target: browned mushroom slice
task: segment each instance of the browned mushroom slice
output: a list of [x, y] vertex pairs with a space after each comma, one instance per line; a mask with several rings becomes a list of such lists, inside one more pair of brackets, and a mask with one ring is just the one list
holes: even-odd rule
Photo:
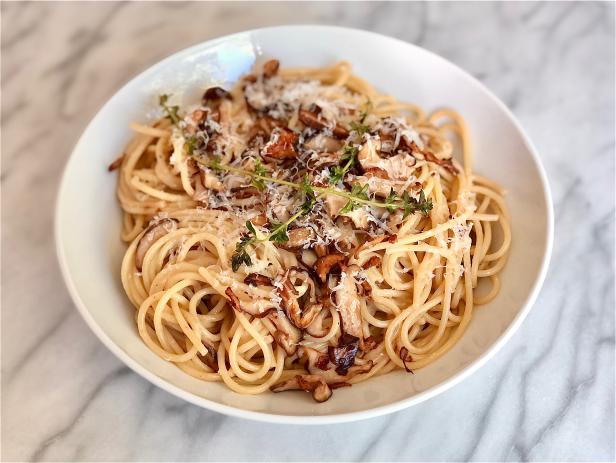
[[233, 99], [230, 93], [220, 87], [214, 86], [216, 87], [211, 87], [207, 89], [204, 93], [202, 97], [202, 101], [205, 105], [210, 102], [218, 101], [224, 99]]
[[395, 148], [396, 130], [394, 129], [381, 129], [379, 132], [379, 138], [381, 142], [380, 152], [388, 154], [393, 152]]
[[275, 325], [276, 329], [273, 335], [276, 342], [279, 345], [285, 350], [286, 354], [290, 356], [295, 354], [302, 337], [302, 332], [291, 323], [282, 311], [275, 311], [269, 314], [268, 319]]
[[223, 191], [224, 187], [223, 185], [216, 176], [209, 172], [198, 171], [191, 176], [194, 186], [194, 191], [193, 198], [197, 201], [206, 202], [208, 195], [208, 190]]
[[340, 268], [341, 264], [346, 260], [345, 256], [341, 254], [330, 254], [325, 256], [318, 258], [315, 265], [316, 272], [323, 283], [325, 282], [329, 273], [336, 267]]
[[299, 109], [298, 112], [298, 117], [301, 122], [308, 127], [319, 130], [327, 127], [327, 120], [320, 118], [321, 108], [313, 104], [313, 110]]
[[251, 223], [253, 223], [253, 225], [259, 226], [263, 226], [267, 225], [269, 221], [268, 220], [265, 214], [262, 213], [251, 218], [250, 219]]
[[369, 258], [362, 266], [363, 269], [367, 269], [371, 267], [379, 265], [381, 262], [381, 257], [376, 255], [374, 255]]
[[198, 124], [206, 119], [207, 115], [206, 111], [199, 109], [197, 109], [192, 112], [190, 116], [192, 120], [195, 124]]
[[332, 131], [332, 132], [334, 136], [340, 139], [346, 139], [349, 135], [349, 131], [344, 127], [338, 123], [337, 122], [335, 126]]
[[296, 375], [295, 377], [289, 380], [278, 383], [270, 387], [271, 392], [280, 392], [290, 390], [303, 390], [311, 393], [314, 400], [319, 403], [324, 402], [330, 398], [332, 394], [330, 387], [325, 382], [322, 378], [317, 375]]
[[264, 63], [263, 68], [263, 76], [266, 78], [270, 78], [277, 74], [280, 65], [279, 60], [275, 59], [271, 59]]
[[354, 336], [361, 341], [363, 337], [362, 326], [361, 308], [359, 303], [355, 277], [360, 270], [358, 266], [353, 265], [348, 267], [343, 267], [335, 295], [336, 307], [341, 319], [342, 327], [344, 333]]
[[256, 273], [251, 273], [245, 277], [244, 282], [246, 284], [256, 286], [273, 286], [273, 283], [271, 279], [265, 275], [260, 274]]
[[303, 247], [308, 244], [314, 240], [316, 235], [314, 230], [309, 227], [304, 228], [297, 228], [289, 230], [287, 234], [289, 238], [288, 241], [281, 243], [281, 246], [288, 249], [295, 249]]
[[434, 163], [442, 167], [446, 170], [453, 175], [457, 175], [459, 173], [457, 168], [453, 164], [451, 159], [441, 159], [437, 158], [434, 154], [427, 151], [421, 153], [425, 156], [426, 161]]
[[347, 381], [360, 374], [369, 372], [372, 368], [374, 364], [371, 360], [359, 365], [354, 365], [348, 368], [345, 375], [341, 375], [335, 371], [335, 365], [330, 361], [326, 368], [322, 368], [322, 359], [324, 354], [317, 350], [303, 346], [301, 352], [307, 356], [307, 368], [310, 374], [314, 375], [318, 375], [328, 384], [333, 384]]
[[149, 226], [139, 240], [135, 253], [135, 264], [138, 271], [142, 271], [143, 260], [147, 252], [156, 241], [177, 228], [177, 220], [168, 218], [164, 218], [154, 223]]
[[[304, 147], [308, 149], [316, 151], [320, 153], [335, 153], [342, 147], [343, 143], [339, 140], [335, 138], [327, 136], [323, 134], [317, 134], [308, 140], [304, 142]], [[332, 162], [338, 162], [340, 156], [332, 156]], [[323, 163], [319, 161], [319, 165], [323, 165]]]
[[288, 129], [278, 128], [273, 131], [269, 141], [262, 149], [262, 155], [268, 157], [279, 160], [292, 159], [297, 157], [297, 153], [295, 149], [295, 144], [298, 139], [298, 135], [294, 132]]
[[229, 299], [229, 302], [233, 309], [239, 311], [246, 313], [253, 316], [253, 317], [260, 318], [270, 315], [276, 310], [274, 307], [267, 308], [266, 310], [260, 311], [260, 304], [241, 304], [239, 299], [232, 289], [231, 287], [226, 287], [225, 293]]
[[338, 346], [328, 346], [328, 355], [330, 360], [336, 367], [336, 372], [340, 375], [346, 375], [349, 369], [353, 366], [359, 347], [359, 338], [344, 333], [340, 338]]
[[260, 196], [260, 191], [256, 187], [252, 186], [243, 186], [241, 187], [232, 188], [230, 191], [233, 197], [237, 199], [246, 199], [251, 197]]
[[[306, 271], [294, 269], [290, 269], [286, 274], [278, 291], [278, 293], [282, 301], [282, 305], [286, 314], [292, 323], [298, 328], [303, 329], [309, 326], [322, 309], [322, 305], [316, 302], [316, 291], [314, 283]], [[298, 280], [302, 283], [306, 283], [309, 287], [306, 292], [306, 302], [300, 301], [298, 293], [294, 285], [293, 280]]]
[[305, 331], [311, 336], [315, 338], [320, 338], [325, 336], [330, 330], [323, 325], [324, 321], [326, 314], [327, 316], [328, 311], [322, 309], [319, 313], [310, 324], [306, 327]]
[[121, 165], [123, 161], [125, 156], [124, 153], [121, 155], [112, 162], [108, 167], [108, 171], [110, 172], [115, 170], [119, 168]]
[[327, 194], [324, 199], [325, 207], [328, 214], [331, 218], [337, 217], [340, 212], [348, 202], [346, 198], [336, 195], [332, 194]]
[[405, 370], [410, 373], [414, 374], [414, 372], [407, 366], [407, 362], [411, 362], [412, 358], [407, 348], [406, 347], [402, 347], [399, 352], [399, 356], [403, 363]]
[[[326, 128], [330, 125], [330, 122], [320, 117], [321, 108], [316, 105], [312, 105], [311, 110], [301, 109], [298, 112], [298, 119], [308, 127], [318, 130]], [[340, 124], [336, 122], [332, 130], [332, 134], [339, 139], [346, 139], [349, 135], [349, 131]]]

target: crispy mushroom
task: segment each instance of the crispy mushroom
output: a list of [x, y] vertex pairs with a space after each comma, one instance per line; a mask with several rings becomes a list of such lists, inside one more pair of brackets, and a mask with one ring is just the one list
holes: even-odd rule
[[268, 220], [266, 215], [263, 213], [257, 215], [250, 218], [250, 220], [253, 225], [260, 226], [264, 226], [268, 224]]
[[245, 277], [244, 282], [246, 284], [256, 286], [273, 286], [273, 282], [272, 282], [271, 278], [261, 274], [255, 273], [251, 273]]
[[367, 269], [371, 267], [379, 265], [381, 262], [381, 257], [377, 255], [372, 255], [362, 266], [363, 269]]
[[289, 238], [288, 241], [281, 243], [281, 246], [287, 249], [296, 249], [301, 248], [308, 244], [314, 240], [316, 236], [315, 231], [309, 227], [303, 228], [296, 228], [289, 230], [287, 234]]
[[343, 207], [345, 206], [348, 201], [346, 198], [337, 195], [331, 194], [327, 194], [324, 199], [325, 207], [328, 214], [331, 218], [337, 217]]
[[328, 384], [334, 384], [348, 381], [359, 374], [369, 372], [372, 368], [374, 363], [370, 360], [360, 365], [354, 365], [348, 368], [348, 369], [344, 375], [340, 375], [335, 369], [335, 365], [330, 360], [326, 367], [323, 369], [322, 359], [324, 355], [326, 355], [315, 349], [303, 346], [300, 353], [306, 355], [307, 359], [307, 363], [306, 368], [310, 374], [318, 375]]
[[114, 160], [108, 167], [108, 171], [110, 172], [115, 170], [119, 168], [121, 165], [124, 159], [125, 155], [123, 152], [119, 157]]
[[138, 242], [135, 253], [135, 264], [138, 271], [142, 271], [143, 260], [147, 252], [154, 243], [168, 233], [176, 229], [178, 221], [176, 219], [164, 218], [150, 225], [145, 231]]
[[264, 305], [268, 305], [270, 301], [262, 300], [257, 300], [250, 303], [241, 304], [239, 299], [232, 289], [231, 287], [227, 287], [224, 294], [229, 298], [229, 302], [233, 309], [239, 311], [243, 312], [258, 318], [262, 318], [272, 314], [276, 310], [275, 307], [269, 307], [265, 308]]
[[328, 310], [322, 309], [313, 320], [305, 329], [306, 333], [315, 338], [320, 338], [325, 336], [330, 330], [323, 325], [324, 319], [328, 312]]
[[272, 133], [269, 141], [262, 149], [262, 154], [263, 156], [279, 160], [293, 159], [297, 157], [297, 152], [295, 148], [295, 144], [298, 139], [297, 133], [285, 128], [276, 128]]
[[342, 263], [345, 262], [346, 258], [344, 255], [335, 253], [333, 254], [329, 254], [318, 258], [315, 267], [317, 273], [319, 277], [323, 283], [325, 282], [329, 273], [335, 268], [340, 268]]
[[282, 347], [286, 354], [290, 356], [295, 354], [297, 351], [298, 345], [302, 338], [302, 332], [292, 324], [282, 311], [277, 310], [270, 314], [269, 313], [268, 319], [275, 325], [276, 329], [273, 335], [277, 344]]
[[457, 168], [453, 164], [452, 159], [440, 159], [436, 157], [433, 153], [426, 151], [422, 153], [426, 161], [434, 163], [442, 167], [446, 170], [453, 175], [457, 175], [459, 173]]
[[336, 372], [340, 375], [346, 375], [350, 367], [353, 366], [359, 347], [359, 340], [357, 337], [347, 334], [343, 334], [340, 338], [337, 346], [328, 346], [328, 355], [330, 360], [336, 367]]
[[[331, 153], [335, 153], [342, 147], [343, 143], [339, 140], [335, 138], [327, 136], [323, 134], [319, 133], [304, 142], [304, 147], [308, 149], [313, 150], [320, 153]], [[335, 161], [339, 161], [340, 156], [336, 156]], [[319, 165], [323, 165], [320, 162]]]
[[332, 394], [331, 389], [321, 377], [317, 375], [296, 375], [295, 377], [286, 381], [280, 382], [270, 387], [271, 392], [280, 392], [290, 390], [303, 390], [311, 393], [314, 400], [319, 403], [324, 402], [330, 398]]
[[230, 192], [232, 196], [236, 199], [246, 199], [251, 197], [260, 196], [260, 191], [256, 187], [252, 186], [240, 186], [242, 187], [231, 188]]
[[406, 347], [402, 347], [399, 352], [399, 356], [403, 363], [405, 370], [410, 373], [414, 374], [414, 372], [407, 366], [407, 362], [411, 362], [412, 358], [407, 348]]
[[204, 93], [202, 97], [202, 104], [206, 105], [211, 102], [215, 102], [219, 101], [223, 99], [233, 99], [230, 93], [222, 88], [217, 86], [215, 86], [207, 89]]
[[275, 59], [271, 59], [264, 63], [263, 68], [263, 76], [266, 78], [270, 78], [277, 74], [279, 69], [280, 64], [279, 60]]
[[[298, 111], [298, 117], [301, 122], [308, 127], [318, 130], [325, 129], [332, 124], [328, 121], [320, 117], [321, 113], [321, 108], [318, 106], [313, 104], [309, 110], [300, 108]], [[341, 139], [345, 139], [349, 136], [349, 131], [336, 121], [331, 133], [337, 138]]]
[[351, 335], [357, 338], [361, 341], [363, 339], [361, 309], [359, 303], [355, 277], [361, 269], [355, 265], [346, 267], [342, 266], [339, 282], [335, 291], [335, 295], [336, 307], [340, 316], [343, 332]]
[[[316, 301], [316, 291], [314, 283], [306, 271], [294, 268], [287, 271], [281, 285], [278, 289], [278, 293], [282, 301], [282, 305], [288, 318], [298, 328], [303, 329], [310, 325], [315, 318], [322, 310], [322, 305]], [[305, 283], [308, 287], [304, 296], [300, 299], [299, 294], [294, 285], [293, 280], [299, 280], [303, 286]]]

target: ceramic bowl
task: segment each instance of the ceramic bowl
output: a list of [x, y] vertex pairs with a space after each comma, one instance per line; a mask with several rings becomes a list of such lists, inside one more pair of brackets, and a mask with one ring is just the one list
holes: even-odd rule
[[[198, 44], [164, 59], [130, 81], [113, 96], [94, 117], [79, 140], [66, 167], [58, 197], [55, 224], [57, 251], [64, 278], [74, 301], [90, 328], [115, 355], [150, 382], [192, 403], [224, 414], [274, 422], [314, 424], [356, 420], [400, 410], [439, 394], [475, 371], [499, 350], [520, 325], [533, 304], [545, 276], [552, 244], [553, 216], [548, 184], [536, 150], [509, 110], [476, 79], [443, 58], [414, 45], [366, 31], [320, 26], [285, 26], [243, 32]], [[153, 354], [140, 339], [134, 320], [134, 310], [122, 289], [119, 272], [125, 245], [120, 241], [121, 215], [115, 192], [116, 174], [107, 172], [107, 166], [119, 154], [131, 136], [128, 126], [131, 121], [145, 121], [160, 93], [173, 93], [188, 101], [202, 88], [212, 85], [230, 85], [263, 57], [277, 57], [284, 66], [324, 66], [343, 59], [351, 63], [355, 73], [385, 92], [428, 109], [446, 106], [456, 109], [467, 121], [472, 139], [475, 171], [500, 183], [507, 189], [506, 200], [511, 212], [513, 242], [509, 260], [502, 273], [500, 294], [493, 302], [476, 310], [467, 331], [457, 345], [439, 360], [412, 375], [397, 371], [337, 392], [328, 402], [317, 405], [303, 392], [246, 396], [234, 393], [221, 383], [201, 382]]]

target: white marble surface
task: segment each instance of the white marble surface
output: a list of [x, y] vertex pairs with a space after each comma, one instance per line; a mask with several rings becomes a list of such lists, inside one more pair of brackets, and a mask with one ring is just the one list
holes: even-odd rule
[[[258, 4], [170, 3], [164, 4], [2, 3], [2, 460], [543, 460], [614, 460], [614, 5], [605, 3], [481, 4]], [[547, 280], [533, 311], [509, 344], [478, 373], [439, 397], [397, 414], [352, 424], [312, 427], [269, 425], [233, 419], [194, 407], [156, 388], [123, 366], [91, 333], [75, 310], [61, 279], [55, 257], [52, 230], [54, 200], [62, 168], [78, 136], [100, 105], [128, 78], [163, 57], [185, 46], [227, 33], [260, 26], [298, 22], [330, 23], [369, 29], [402, 38], [439, 53], [477, 76], [510, 106], [537, 145], [551, 182], [556, 212], [555, 251]]]

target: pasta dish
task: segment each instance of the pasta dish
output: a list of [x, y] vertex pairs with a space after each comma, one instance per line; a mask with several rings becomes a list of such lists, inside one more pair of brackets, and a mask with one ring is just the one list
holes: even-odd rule
[[412, 373], [436, 361], [459, 341], [470, 321], [475, 307], [489, 302], [499, 293], [499, 274], [506, 262], [512, 236], [501, 187], [472, 171], [470, 139], [463, 118], [450, 108], [430, 112], [383, 94], [353, 73], [345, 61], [323, 68], [281, 69], [277, 60], [269, 60], [229, 89], [207, 87], [199, 103], [179, 107], [171, 94], [159, 96], [159, 117], [152, 125], [131, 124], [136, 135], [109, 169], [118, 171], [117, 193], [123, 212], [122, 240], [129, 244], [120, 269], [123, 288], [136, 310], [136, 325], [142, 340], [154, 353], [201, 381], [221, 381], [235, 392], [246, 394], [299, 390], [308, 391], [317, 402], [328, 400], [334, 390], [397, 370]]

